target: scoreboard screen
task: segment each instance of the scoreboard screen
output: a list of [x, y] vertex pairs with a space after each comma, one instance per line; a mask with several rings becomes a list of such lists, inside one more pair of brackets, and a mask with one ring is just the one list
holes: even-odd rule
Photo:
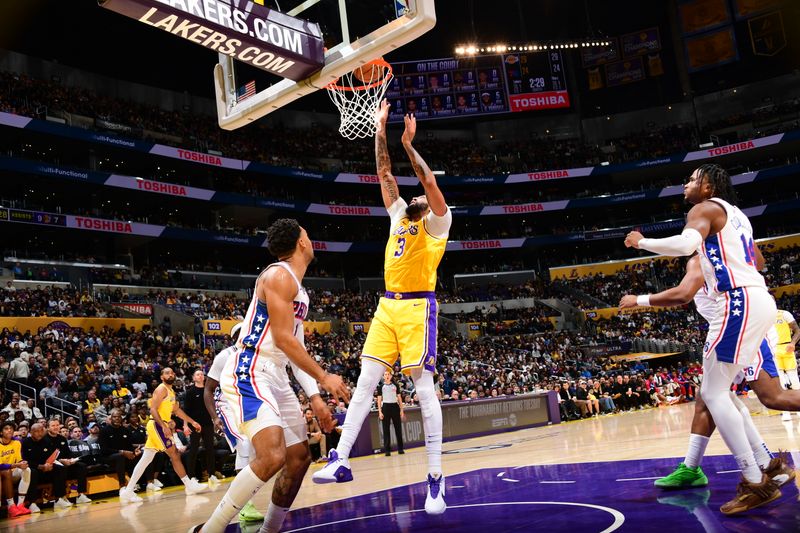
[[413, 113], [419, 120], [560, 108], [568, 108], [570, 104], [564, 76], [561, 53], [557, 51], [547, 52], [510, 54], [441, 59], [396, 63], [392, 64], [394, 76], [387, 89], [386, 96], [391, 105], [389, 121], [401, 121], [404, 114]]

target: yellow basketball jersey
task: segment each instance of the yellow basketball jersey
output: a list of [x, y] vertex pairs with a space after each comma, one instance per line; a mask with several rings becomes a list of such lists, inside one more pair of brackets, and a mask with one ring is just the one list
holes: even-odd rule
[[791, 329], [786, 321], [782, 310], [778, 310], [777, 314], [776, 323], [775, 327], [778, 334], [778, 344], [783, 344], [790, 343], [792, 338], [792, 334]]
[[[171, 389], [167, 388], [168, 394], [160, 404], [158, 410], [159, 415], [163, 422], [167, 422], [172, 419], [172, 414], [176, 400], [175, 392]], [[148, 406], [150, 406], [152, 400], [148, 400]], [[159, 386], [167, 387], [163, 384]]]
[[21, 445], [20, 441], [12, 439], [7, 445], [0, 442], [0, 464], [4, 464], [8, 465], [18, 463], [22, 461], [21, 449]]
[[424, 218], [416, 222], [412, 222], [408, 217], [403, 217], [392, 229], [385, 251], [384, 273], [386, 290], [394, 292], [426, 292], [435, 291], [437, 275], [437, 268], [445, 251], [447, 239], [434, 237], [428, 233]]

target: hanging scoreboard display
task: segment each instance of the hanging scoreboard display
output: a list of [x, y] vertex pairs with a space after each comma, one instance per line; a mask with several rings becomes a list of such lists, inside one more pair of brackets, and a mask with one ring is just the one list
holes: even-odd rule
[[392, 64], [394, 75], [385, 95], [391, 105], [390, 121], [401, 121], [404, 114], [413, 113], [419, 120], [563, 108], [568, 108], [570, 103], [564, 75], [561, 53], [557, 51], [547, 52], [494, 55], [417, 61]]

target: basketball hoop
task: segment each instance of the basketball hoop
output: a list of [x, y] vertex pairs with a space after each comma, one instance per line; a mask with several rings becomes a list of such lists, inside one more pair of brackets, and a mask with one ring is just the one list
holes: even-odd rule
[[341, 117], [339, 131], [342, 136], [350, 140], [373, 137], [376, 131], [375, 122], [375, 114], [379, 104], [383, 98], [389, 83], [393, 77], [391, 65], [381, 58], [369, 62], [344, 75], [326, 87], [328, 94], [340, 113]]

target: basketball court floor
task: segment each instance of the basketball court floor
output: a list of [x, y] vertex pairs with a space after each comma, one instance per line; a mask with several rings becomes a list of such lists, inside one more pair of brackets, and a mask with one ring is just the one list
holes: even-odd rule
[[[793, 482], [782, 487], [783, 498], [740, 517], [725, 517], [717, 509], [733, 495], [740, 473], [718, 434], [712, 438], [703, 467], [711, 482], [708, 488], [666, 492], [653, 488], [653, 479], [669, 473], [684, 456], [694, 404], [682, 405], [629, 413], [446, 443], [444, 462], [447, 479], [447, 513], [436, 518], [424, 514], [426, 459], [424, 449], [409, 450], [405, 456], [372, 456], [353, 460], [355, 482], [323, 486], [311, 484], [310, 471], [283, 531], [309, 532], [440, 531], [494, 533], [537, 530], [587, 532], [674, 530], [715, 532], [774, 531], [800, 531], [800, 510], [797, 487]], [[228, 487], [225, 482], [212, 492], [188, 497], [177, 487], [145, 497], [145, 503], [121, 505], [117, 497], [67, 510], [5, 521], [0, 526], [3, 531], [109, 533], [138, 532], [182, 532], [207, 518]], [[764, 412], [753, 417], [772, 451], [800, 449], [800, 418], [795, 416], [790, 424]], [[266, 509], [271, 488], [270, 484], [253, 499], [259, 509]], [[227, 531], [258, 532], [260, 523], [241, 528], [234, 524]], [[756, 414], [763, 408], [754, 399], [745, 400]], [[796, 465], [800, 457], [793, 452], [792, 459]]]

